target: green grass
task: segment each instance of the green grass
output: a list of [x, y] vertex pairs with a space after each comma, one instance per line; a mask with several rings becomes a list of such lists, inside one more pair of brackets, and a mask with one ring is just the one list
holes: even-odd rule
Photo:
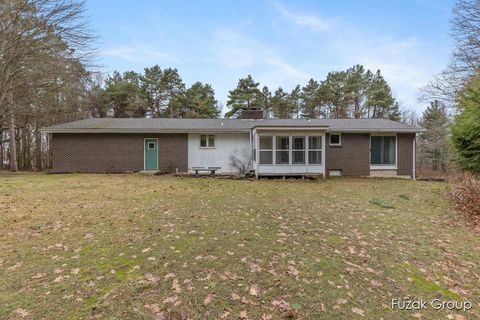
[[443, 183], [380, 179], [335, 179], [324, 181], [296, 181], [286, 180], [250, 181], [178, 178], [165, 176], [72, 174], [66, 175], [0, 173], [0, 318], [86, 319], [91, 318], [126, 319], [180, 318], [225, 319], [360, 319], [412, 319], [416, 312], [390, 310], [391, 298], [466, 300], [474, 302], [474, 308], [468, 312], [426, 310], [419, 312], [423, 319], [442, 319], [459, 315], [472, 319], [479, 318], [480, 237], [458, 218], [446, 199], [447, 185]]

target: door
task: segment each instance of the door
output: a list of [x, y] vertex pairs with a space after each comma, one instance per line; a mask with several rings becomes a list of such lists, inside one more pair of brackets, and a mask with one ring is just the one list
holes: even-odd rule
[[154, 171], [158, 170], [158, 140], [155, 138], [147, 138], [144, 142], [144, 159], [145, 171]]

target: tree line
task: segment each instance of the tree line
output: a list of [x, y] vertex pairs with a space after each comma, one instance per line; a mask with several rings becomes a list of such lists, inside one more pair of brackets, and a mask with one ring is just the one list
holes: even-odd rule
[[424, 127], [428, 130], [421, 135], [420, 145], [426, 148], [436, 163], [449, 165], [453, 164], [456, 168], [472, 172], [476, 175], [480, 174], [480, 27], [480, 0], [458, 0], [455, 4], [452, 11], [453, 15], [450, 34], [454, 42], [454, 48], [450, 62], [442, 72], [434, 77], [431, 83], [422, 90], [424, 100], [435, 100], [435, 104], [426, 110], [428, 117]]
[[134, 71], [127, 71], [121, 74], [117, 70], [103, 81], [99, 77], [93, 82], [88, 92], [89, 100], [87, 105], [91, 117], [117, 117], [121, 118], [132, 117], [157, 117], [180, 118], [214, 118], [219, 116], [221, 111], [215, 97], [215, 93], [211, 85], [197, 82], [187, 88], [180, 76], [177, 69], [171, 68], [162, 69], [158, 64], [152, 67], [145, 68], [143, 73], [138, 73]]
[[281, 86], [272, 92], [266, 85], [260, 88], [260, 84], [254, 80], [251, 75], [239, 80], [236, 88], [230, 91], [227, 105], [230, 109], [226, 112], [225, 117], [237, 117], [241, 109], [259, 109], [264, 110], [268, 118], [384, 118], [394, 120], [401, 120], [401, 112], [399, 104], [393, 96], [391, 88], [379, 70], [373, 72], [360, 65], [356, 65], [344, 71], [333, 71], [328, 73], [325, 80], [321, 81], [311, 79], [303, 86], [297, 85], [291, 92], [285, 91]]

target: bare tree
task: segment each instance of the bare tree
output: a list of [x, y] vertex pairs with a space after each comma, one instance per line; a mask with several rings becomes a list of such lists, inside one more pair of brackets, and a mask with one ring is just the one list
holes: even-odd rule
[[451, 63], [439, 74], [432, 80], [430, 84], [423, 89], [420, 99], [425, 102], [430, 101], [437, 100], [451, 107], [455, 105], [458, 91], [462, 88], [471, 76], [475, 74], [480, 66], [480, 0], [458, 0], [455, 5], [452, 12], [453, 14], [452, 25], [450, 34], [455, 44], [454, 50]]
[[[84, 17], [84, 1], [64, 0], [5, 0], [0, 3], [0, 121], [8, 121], [9, 127], [10, 168], [13, 172], [17, 170], [17, 160], [16, 153], [17, 142], [15, 138], [16, 128], [16, 119], [27, 105], [20, 105], [16, 97], [20, 96], [25, 97], [25, 90], [29, 91], [26, 96], [31, 96], [38, 92], [42, 82], [47, 86], [51, 86], [58, 78], [54, 72], [65, 71], [60, 66], [67, 67], [64, 62], [68, 60], [76, 60], [81, 64], [91, 61], [93, 51], [90, 46], [94, 38], [86, 25]], [[38, 72], [44, 65], [57, 66], [57, 68], [48, 68], [44, 74]], [[32, 73], [36, 73], [36, 86], [32, 86]], [[36, 103], [35, 99], [31, 99], [31, 103]], [[45, 76], [44, 82], [41, 76]]]

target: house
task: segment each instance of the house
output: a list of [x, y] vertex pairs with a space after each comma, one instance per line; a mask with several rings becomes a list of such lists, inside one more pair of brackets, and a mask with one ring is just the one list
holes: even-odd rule
[[231, 155], [245, 155], [251, 162], [257, 176], [319, 175], [326, 176], [362, 176], [415, 178], [415, 136], [422, 128], [384, 119], [263, 119], [251, 111], [244, 114], [241, 119], [198, 119], [140, 118], [93, 118], [57, 125], [42, 129], [44, 133], [51, 134], [51, 147], [53, 158], [52, 172], [114, 172], [137, 171], [193, 172], [195, 167], [217, 167], [219, 173], [235, 173], [239, 171], [231, 163]]

